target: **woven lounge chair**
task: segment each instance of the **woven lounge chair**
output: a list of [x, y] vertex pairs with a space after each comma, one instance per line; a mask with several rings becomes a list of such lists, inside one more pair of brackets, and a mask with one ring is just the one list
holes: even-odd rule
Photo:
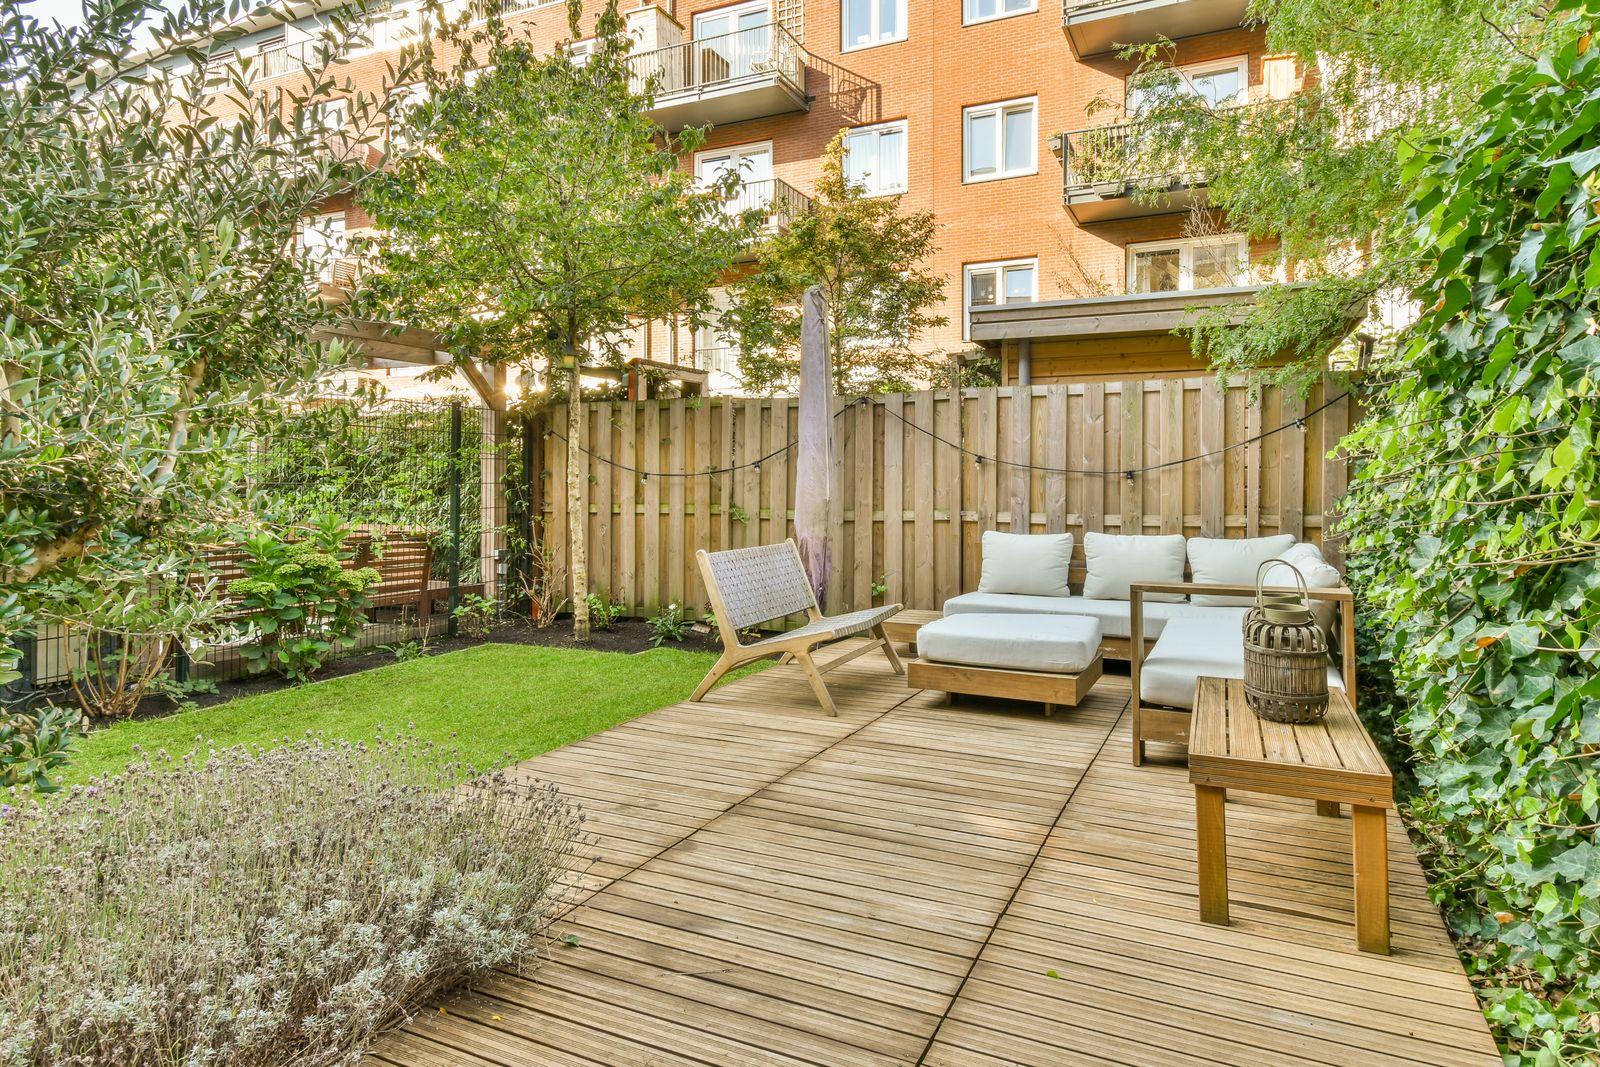
[[[744, 663], [778, 654], [800, 663], [821, 706], [833, 717], [838, 712], [821, 675], [829, 670], [881, 647], [895, 673], [906, 673], [883, 628], [883, 623], [902, 609], [898, 603], [829, 617], [822, 615], [794, 541], [784, 543], [711, 553], [701, 550], [696, 553], [725, 650], [690, 699], [700, 700], [726, 672]], [[819, 669], [810, 653], [820, 645], [869, 632], [876, 640], [838, 658]], [[740, 630], [803, 612], [810, 621], [796, 629], [747, 643], [740, 641]]]

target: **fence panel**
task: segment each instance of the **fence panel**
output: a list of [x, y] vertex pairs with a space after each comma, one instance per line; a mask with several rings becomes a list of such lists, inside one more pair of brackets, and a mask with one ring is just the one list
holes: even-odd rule
[[[1321, 543], [1348, 477], [1344, 460], [1326, 458], [1354, 417], [1344, 385], [1329, 378], [1304, 398], [1267, 387], [1253, 401], [1244, 388], [1223, 389], [1212, 377], [923, 392], [836, 400], [829, 505], [834, 555], [827, 610], [848, 610], [888, 600], [928, 609], [978, 584], [983, 531], [1073, 532], [1080, 565], [1085, 531], [1242, 537], [1286, 532]], [[594, 405], [580, 461], [589, 500], [590, 586], [626, 603], [631, 614], [649, 614], [674, 601], [697, 613], [707, 604], [693, 553], [770, 542], [792, 535], [798, 404], [794, 398], [686, 398]], [[533, 506], [551, 547], [566, 558], [564, 410], [547, 413]], [[1332, 562], [1343, 565], [1337, 538], [1323, 545]]]

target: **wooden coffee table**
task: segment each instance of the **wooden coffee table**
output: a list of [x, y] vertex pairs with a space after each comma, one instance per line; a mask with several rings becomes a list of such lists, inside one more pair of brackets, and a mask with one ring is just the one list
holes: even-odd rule
[[1225, 803], [1227, 790], [1235, 789], [1315, 800], [1319, 815], [1338, 817], [1340, 804], [1351, 804], [1356, 931], [1359, 949], [1386, 954], [1390, 951], [1388, 864], [1386, 833], [1387, 809], [1394, 807], [1392, 774], [1371, 738], [1360, 723], [1343, 690], [1331, 689], [1327, 717], [1315, 725], [1288, 725], [1261, 720], [1247, 707], [1242, 680], [1203, 677], [1198, 680], [1189, 748], [1190, 779], [1195, 788], [1200, 912], [1203, 921], [1227, 925], [1229, 912], [1226, 847]]
[[883, 624], [886, 635], [894, 642], [915, 645], [917, 631], [924, 625], [943, 617], [942, 611], [921, 609], [903, 609]]

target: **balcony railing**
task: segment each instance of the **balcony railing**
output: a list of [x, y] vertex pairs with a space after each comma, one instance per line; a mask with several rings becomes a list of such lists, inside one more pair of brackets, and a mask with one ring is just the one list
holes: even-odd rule
[[678, 93], [716, 88], [759, 76], [779, 78], [798, 94], [804, 93], [804, 50], [792, 35], [780, 25], [771, 23], [725, 34], [693, 40], [629, 57], [631, 72], [640, 85], [653, 84], [658, 99]]
[[1063, 135], [1065, 183], [1068, 190], [1114, 184], [1136, 187], [1166, 187], [1175, 183], [1193, 184], [1203, 180], [1199, 174], [1183, 168], [1149, 163], [1149, 156], [1161, 133], [1153, 127], [1134, 121], [1067, 132]]
[[762, 212], [769, 230], [783, 229], [810, 210], [811, 198], [780, 179], [775, 178], [743, 182], [727, 201], [726, 209], [731, 215], [753, 210]]

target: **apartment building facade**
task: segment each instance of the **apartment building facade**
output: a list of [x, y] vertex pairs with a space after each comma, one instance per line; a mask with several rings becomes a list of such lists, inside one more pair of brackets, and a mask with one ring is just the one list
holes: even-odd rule
[[[668, 0], [640, 5], [624, 0], [636, 69], [659, 84], [654, 115], [668, 130], [710, 124], [710, 137], [691, 163], [701, 175], [736, 167], [746, 180], [740, 206], [762, 206], [774, 227], [806, 209], [829, 140], [846, 130], [847, 170], [874, 195], [901, 196], [907, 209], [932, 212], [938, 223], [938, 250], [930, 267], [947, 281], [943, 310], [950, 324], [922, 339], [927, 348], [954, 355], [982, 348], [1001, 352], [1007, 382], [1176, 373], [1200, 366], [1170, 329], [1188, 305], [1248, 301], [1254, 284], [1279, 276], [1273, 247], [1195, 223], [1205, 198], [1204, 175], [1174, 176], [1167, 195], [1152, 201], [1105, 160], [1136, 133], [1124, 45], [1162, 42], [1185, 90], [1220, 108], [1291, 95], [1300, 82], [1293, 58], [1267, 55], [1262, 30], [1243, 26], [1245, 0], [1064, 0], [963, 0]], [[680, 324], [646, 323], [628, 343], [642, 362], [680, 368], [713, 391], [738, 391], [736, 343], [711, 325], [694, 332]], [[400, 46], [429, 30], [413, 0], [396, 0], [374, 22], [371, 47], [349, 56], [340, 73], [362, 91], [378, 92]], [[261, 92], [293, 73], [293, 57], [317, 28], [317, 15], [239, 39], [235, 50]], [[303, 243], [331, 286], [344, 282], [348, 239], [372, 225], [356, 203], [335, 200], [304, 226]], [[564, 4], [501, 0], [508, 23], [541, 47], [574, 49]]]

